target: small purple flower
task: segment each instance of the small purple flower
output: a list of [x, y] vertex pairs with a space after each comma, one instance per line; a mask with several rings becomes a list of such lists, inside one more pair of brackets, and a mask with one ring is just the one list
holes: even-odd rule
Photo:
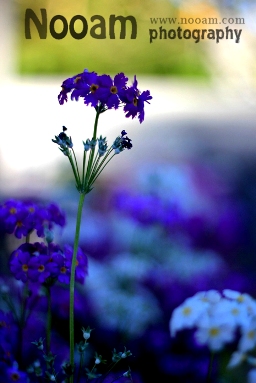
[[52, 230], [52, 229], [54, 225], [55, 224], [61, 227], [65, 226], [65, 216], [61, 211], [57, 205], [53, 203], [45, 207], [43, 206], [38, 207], [37, 211], [36, 218], [34, 225], [34, 229], [36, 230], [38, 237], [44, 237], [45, 235], [45, 229]]
[[127, 118], [131, 116], [133, 118], [138, 115], [138, 117], [141, 124], [144, 120], [144, 102], [150, 103], [148, 101], [152, 99], [152, 97], [149, 90], [141, 92], [139, 91], [137, 87], [138, 83], [135, 75], [134, 77], [134, 81], [132, 86], [126, 89], [123, 89], [122, 93], [120, 95], [121, 100], [125, 103], [124, 110], [125, 113], [126, 111], [126, 116]]
[[28, 278], [33, 282], [37, 282], [41, 283], [45, 282], [48, 277], [55, 275], [57, 271], [57, 267], [58, 267], [56, 263], [51, 261], [49, 256], [47, 255], [41, 255], [37, 256], [32, 256], [29, 262]]
[[121, 90], [126, 88], [126, 84], [128, 79], [129, 78], [125, 77], [124, 73], [119, 73], [114, 77], [114, 81], [109, 75], [105, 75], [99, 76], [99, 84], [100, 84], [98, 92], [99, 101], [103, 104], [105, 104], [108, 108], [109, 109], [113, 108], [117, 109], [120, 103], [120, 99], [119, 99], [118, 95]]
[[[78, 250], [76, 259], [76, 263], [75, 280], [80, 283], [83, 284], [85, 279], [85, 277], [88, 273], [88, 263], [86, 255], [83, 252], [79, 247]], [[66, 258], [66, 266], [70, 271], [71, 269], [72, 259], [73, 253], [73, 249], [70, 245], [65, 245], [64, 250], [64, 254]]]
[[80, 97], [84, 98], [84, 103], [87, 105], [91, 104], [91, 106], [95, 107], [97, 106], [99, 101], [98, 94], [98, 90], [100, 85], [99, 82], [99, 77], [96, 72], [89, 72], [86, 70], [80, 75], [76, 76], [75, 84], [74, 85], [74, 89], [71, 95], [71, 100], [75, 99], [77, 101]]
[[77, 75], [67, 79], [62, 83], [62, 89], [58, 96], [59, 103], [62, 105], [66, 101], [67, 103], [67, 95], [74, 87], [76, 83], [77, 82], [78, 82], [83, 73]]
[[12, 367], [6, 369], [6, 382], [10, 383], [14, 382], [19, 383], [28, 383], [29, 381], [28, 376], [26, 373], [19, 370], [18, 365], [16, 362], [14, 362]]
[[50, 203], [47, 208], [48, 212], [49, 229], [51, 229], [53, 227], [53, 223], [61, 227], [64, 227], [66, 223], [65, 215], [64, 214], [60, 209], [58, 205], [54, 203]]
[[10, 234], [14, 233], [17, 238], [20, 238], [27, 235], [30, 229], [26, 222], [29, 212], [26, 208], [21, 201], [11, 200], [7, 200], [0, 208], [0, 219], [3, 220], [6, 232]]
[[14, 276], [17, 280], [21, 280], [25, 283], [28, 279], [29, 261], [30, 263], [31, 256], [29, 252], [22, 252], [24, 251], [18, 249], [12, 253], [10, 264], [10, 269]]
[[54, 262], [57, 266], [56, 275], [55, 275], [57, 279], [60, 283], [69, 284], [70, 280], [70, 270], [71, 272], [69, 265], [66, 264], [66, 259], [62, 253], [53, 253], [51, 258], [53, 263]]

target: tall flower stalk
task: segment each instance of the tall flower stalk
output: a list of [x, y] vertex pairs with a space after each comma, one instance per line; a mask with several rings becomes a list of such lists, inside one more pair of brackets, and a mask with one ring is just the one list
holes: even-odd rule
[[73, 383], [75, 367], [74, 360], [75, 353], [74, 342], [74, 302], [77, 255], [83, 207], [85, 196], [91, 191], [96, 180], [101, 173], [112, 158], [124, 150], [133, 148], [131, 141], [124, 129], [109, 148], [106, 137], [97, 137], [97, 133], [98, 123], [100, 115], [110, 109], [123, 107], [126, 117], [138, 117], [140, 123], [144, 122], [144, 103], [152, 99], [149, 91], [139, 92], [136, 76], [131, 86], [127, 86], [128, 78], [122, 73], [117, 74], [113, 80], [108, 74], [98, 75], [97, 73], [84, 70], [84, 72], [65, 80], [62, 84], [62, 88], [58, 98], [61, 105], [68, 100], [68, 93], [71, 93], [71, 100], [78, 100], [82, 98], [85, 105], [89, 105], [95, 108], [96, 114], [93, 130], [92, 139], [87, 138], [83, 143], [84, 147], [82, 166], [82, 170], [80, 172], [73, 146], [72, 138], [66, 135], [67, 128], [64, 126], [62, 132], [58, 135], [52, 141], [57, 144], [64, 155], [68, 157], [74, 176], [77, 189], [80, 195], [77, 214], [76, 227], [72, 260], [70, 280], [70, 309], [69, 313], [70, 317], [69, 321], [70, 347], [70, 367], [72, 372], [68, 382]]
[[[74, 303], [75, 281], [75, 276], [76, 260], [79, 241], [80, 230], [83, 206], [85, 195], [84, 193], [81, 193], [80, 196], [77, 214], [76, 228], [73, 253], [71, 269], [70, 284], [70, 303], [69, 316], [70, 314], [69, 323], [70, 346], [70, 363], [73, 369], [74, 361]], [[72, 381], [72, 376], [71, 378], [71, 383]]]

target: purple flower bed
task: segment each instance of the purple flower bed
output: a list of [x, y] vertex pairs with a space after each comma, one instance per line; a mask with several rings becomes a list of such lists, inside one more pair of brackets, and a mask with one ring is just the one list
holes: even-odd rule
[[[80, 328], [87, 325], [95, 329], [91, 335], [93, 348], [107, 354], [112, 347], [121, 348], [125, 343], [135, 356], [129, 363], [134, 374], [134, 382], [150, 382], [153, 374], [162, 382], [204, 382], [210, 356], [206, 348], [197, 344], [189, 330], [172, 339], [169, 332], [169, 320], [174, 309], [189, 296], [201, 291], [227, 288], [252, 292], [256, 284], [244, 274], [233, 268], [227, 256], [227, 247], [235, 250], [238, 242], [244, 240], [236, 235], [242, 222], [239, 214], [235, 215], [239, 209], [239, 204], [233, 197], [231, 214], [228, 215], [230, 203], [227, 195], [218, 199], [219, 211], [215, 210], [217, 197], [194, 186], [194, 194], [201, 193], [200, 205], [195, 205], [196, 197], [190, 194], [190, 207], [181, 188], [178, 195], [171, 185], [172, 193], [161, 194], [161, 185], [142, 187], [139, 181], [136, 190], [123, 190], [112, 192], [106, 197], [108, 209], [101, 209], [102, 201], [97, 199], [90, 204], [97, 207], [90, 210], [90, 215], [81, 228], [81, 240], [77, 260], [76, 274], [77, 288], [75, 295], [76, 340], [78, 344], [82, 334]], [[1, 332], [1, 370], [7, 381], [14, 381], [19, 374], [18, 382], [26, 382], [24, 366], [31, 366], [32, 376], [37, 371], [41, 353], [31, 342], [45, 338], [45, 325], [47, 309], [47, 291], [51, 290], [52, 314], [52, 350], [56, 356], [56, 365], [60, 366], [68, 354], [68, 320], [69, 316], [68, 289], [72, 251], [69, 234], [69, 224], [62, 232], [63, 245], [47, 244], [38, 241], [33, 244], [20, 244], [9, 256], [10, 275], [2, 275]], [[57, 225], [63, 227], [65, 222], [72, 221], [73, 211], [68, 211], [67, 219], [56, 204], [46, 206], [33, 202], [10, 200], [0, 206], [1, 224], [8, 236], [25, 237], [34, 233], [42, 240]], [[27, 295], [25, 319], [18, 310]], [[6, 305], [11, 308], [13, 298], [16, 309], [11, 313], [6, 312]], [[211, 236], [201, 242], [197, 240], [203, 238], [210, 226]], [[107, 379], [123, 382], [125, 377], [112, 376]], [[217, 361], [214, 366], [215, 374], [219, 368]], [[89, 350], [88, 358], [92, 357], [93, 350]], [[178, 176], [189, 177], [186, 172]], [[223, 227], [223, 210], [226, 216]], [[96, 383], [101, 378], [93, 378]], [[40, 368], [44, 368], [41, 360]]]

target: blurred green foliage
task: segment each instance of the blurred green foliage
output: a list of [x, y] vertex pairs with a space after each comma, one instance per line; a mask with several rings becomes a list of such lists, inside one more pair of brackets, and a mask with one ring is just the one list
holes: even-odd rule
[[[67, 0], [56, 1], [48, 0], [16, 0], [18, 23], [18, 70], [20, 74], [65, 74], [79, 72], [85, 68], [99, 72], [116, 73], [122, 71], [128, 74], [134, 74], [196, 76], [207, 77], [207, 70], [204, 64], [205, 60], [205, 55], [202, 44], [195, 44], [193, 40], [176, 39], [156, 40], [150, 43], [149, 38], [149, 28], [157, 28], [161, 25], [153, 25], [149, 22], [151, 17], [177, 17], [177, 11], [169, 0], [144, 0], [140, 2], [136, 0], [121, 0], [117, 1], [111, 0], [75, 0], [71, 2]], [[47, 10], [48, 25], [53, 16], [60, 14], [70, 21], [72, 17], [79, 14], [84, 16], [88, 23], [88, 33], [82, 40], [75, 40], [68, 32], [67, 36], [61, 40], [54, 39], [48, 30], [47, 38], [41, 41], [33, 22], [31, 22], [32, 39], [25, 39], [25, 12], [27, 8], [31, 8], [41, 20], [40, 7]], [[138, 30], [136, 39], [130, 39], [131, 26], [127, 23], [127, 34], [125, 39], [119, 39], [119, 25], [116, 30], [116, 39], [111, 40], [108, 36], [108, 22], [110, 14], [126, 16], [131, 15], [136, 18]], [[98, 22], [91, 22], [92, 15], [100, 15], [105, 18], [107, 34], [106, 39], [95, 39], [90, 36], [90, 28]], [[61, 22], [55, 24], [57, 32], [61, 32]], [[162, 27], [169, 29], [178, 27], [169, 24]], [[76, 26], [79, 33], [79, 21]]]

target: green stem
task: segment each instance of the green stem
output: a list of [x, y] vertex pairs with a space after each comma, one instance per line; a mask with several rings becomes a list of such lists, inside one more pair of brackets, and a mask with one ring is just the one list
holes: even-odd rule
[[83, 161], [82, 176], [82, 191], [84, 191], [85, 183], [85, 171], [86, 159], [87, 151], [84, 150], [83, 157]]
[[[17, 318], [18, 332], [18, 349], [17, 354], [18, 354], [17, 358], [20, 362], [21, 367], [23, 367], [23, 357], [22, 359], [23, 354], [22, 350], [23, 342], [23, 331], [25, 327], [26, 323], [26, 320], [28, 316], [26, 311], [27, 305], [28, 295], [28, 282], [26, 282], [21, 293], [21, 300], [20, 313], [19, 317], [15, 308], [14, 308], [13, 312], [15, 317]], [[26, 237], [26, 243], [29, 243], [30, 239], [30, 233], [28, 233]], [[9, 302], [10, 307], [12, 306], [12, 302], [10, 299]]]
[[100, 111], [100, 107], [98, 107], [98, 111], [97, 109], [95, 120], [94, 127], [93, 139], [96, 140], [97, 130], [98, 121], [100, 113], [101, 113]]
[[8, 307], [9, 307], [12, 312], [17, 324], [18, 324], [20, 319], [19, 320], [19, 316], [16, 309], [16, 305], [14, 304], [12, 300], [9, 296], [10, 295], [3, 295], [2, 298], [6, 303]]
[[73, 151], [73, 147], [72, 150], [75, 161], [76, 168], [79, 184], [80, 186], [81, 184], [81, 182], [79, 172], [78, 166], [74, 150]]
[[210, 357], [209, 363], [207, 376], [206, 381], [206, 383], [210, 383], [211, 379], [211, 376], [213, 364], [214, 356], [214, 352], [211, 352]]
[[93, 184], [98, 177], [104, 169], [106, 166], [114, 156], [116, 154], [113, 154], [105, 164], [102, 168], [100, 171], [100, 169], [102, 165], [104, 162], [104, 161], [101, 163], [97, 170], [96, 174], [95, 175], [94, 173], [89, 181], [89, 186]]
[[47, 301], [48, 305], [47, 314], [47, 321], [46, 338], [46, 345], [47, 353], [51, 352], [50, 351], [51, 339], [51, 327], [52, 321], [51, 304], [51, 293], [50, 288], [48, 285], [46, 288]]
[[[114, 150], [112, 149], [114, 148], [110, 147], [105, 154], [103, 158], [99, 156], [96, 163], [96, 161], [94, 161], [94, 165], [92, 166], [92, 170], [89, 177], [87, 178], [89, 179], [88, 184], [90, 185], [92, 184], [91, 180], [94, 179], [94, 180], [96, 179], [95, 177], [106, 160], [111, 152]], [[102, 159], [99, 165], [99, 162], [100, 158]]]
[[23, 367], [23, 354], [22, 350], [23, 346], [23, 332], [25, 327], [26, 321], [26, 310], [28, 295], [28, 291], [27, 282], [24, 286], [22, 293], [21, 300], [21, 307], [20, 316], [18, 322], [18, 353], [17, 351], [18, 355], [17, 360], [19, 360], [21, 366]]
[[118, 362], [119, 364], [119, 359], [118, 361], [111, 363], [110, 367], [107, 372], [103, 375], [105, 377], [102, 379], [106, 380], [105, 379], [117, 364]]
[[76, 187], [79, 188], [80, 188], [79, 177], [78, 179], [79, 175], [77, 173], [76, 168], [75, 168], [73, 160], [72, 155], [70, 155], [68, 156], [73, 172], [76, 182]]
[[[89, 178], [90, 172], [91, 174], [91, 169], [94, 156], [95, 148], [96, 147], [93, 147], [90, 152], [90, 154], [87, 167], [86, 176], [85, 176], [87, 181]], [[98, 122], [101, 111], [100, 113], [100, 107], [98, 107], [96, 114], [94, 125], [93, 140], [96, 140], [97, 130]], [[84, 184], [86, 183], [85, 181]], [[87, 185], [88, 187], [88, 182]]]
[[[87, 194], [88, 180], [88, 176], [91, 172], [93, 162], [95, 147], [91, 150], [87, 166], [86, 175], [85, 172], [85, 155], [83, 159], [82, 184], [81, 182], [78, 170], [77, 162], [75, 156], [76, 167], [71, 156], [69, 158], [78, 187], [79, 185], [80, 196], [77, 214], [76, 228], [75, 235], [73, 254], [72, 259], [71, 271], [70, 282], [70, 300], [69, 323], [70, 345], [70, 363], [73, 368], [75, 368], [74, 363], [74, 350], [75, 346], [74, 341], [74, 303], [75, 281], [75, 276], [76, 260], [78, 248], [80, 231], [81, 222], [83, 205], [85, 196]], [[101, 110], [100, 106], [98, 106], [94, 123], [93, 140], [96, 140], [97, 132], [98, 121]], [[69, 383], [74, 383], [74, 374], [70, 378]]]
[[100, 159], [99, 155], [96, 155], [93, 163], [92, 166], [90, 174], [88, 174], [88, 178], [87, 178], [89, 181], [92, 176], [95, 170], [95, 169], [98, 165]]
[[27, 234], [26, 239], [26, 241], [24, 242], [29, 243], [30, 241], [30, 237], [31, 231]]
[[83, 353], [81, 353], [80, 356], [80, 360], [78, 373], [77, 378], [77, 383], [79, 383], [82, 369], [83, 367]]
[[[70, 334], [70, 363], [74, 368], [74, 299], [75, 281], [75, 277], [76, 259], [78, 248], [80, 231], [82, 212], [85, 195], [84, 193], [81, 193], [80, 196], [77, 214], [76, 228], [73, 253], [71, 269], [70, 286], [70, 322], [69, 326]], [[71, 376], [70, 379], [70, 383], [74, 382], [73, 376]]]

